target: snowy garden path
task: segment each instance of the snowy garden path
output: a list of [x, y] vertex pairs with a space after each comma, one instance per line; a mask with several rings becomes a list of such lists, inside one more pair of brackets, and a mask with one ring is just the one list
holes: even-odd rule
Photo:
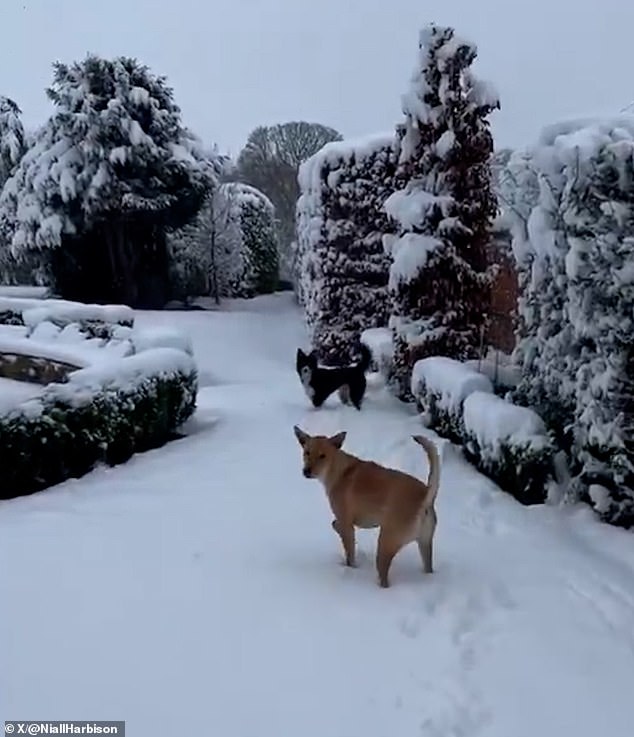
[[434, 576], [423, 576], [415, 545], [395, 560], [390, 590], [376, 586], [373, 561], [374, 532], [360, 534], [360, 568], [344, 569], [321, 487], [302, 478], [300, 454], [291, 426], [298, 421], [308, 432], [348, 430], [347, 449], [426, 476], [426, 461], [408, 435], [421, 427], [411, 411], [373, 388], [361, 413], [339, 406], [334, 398], [320, 413], [309, 409], [293, 370], [295, 348], [305, 342], [299, 315], [285, 294], [215, 312], [141, 314], [140, 323], [177, 325], [192, 334], [201, 371], [200, 408], [188, 427], [189, 436], [116, 469], [105, 469], [31, 497], [0, 503], [0, 719], [126, 719], [129, 737], [199, 734], [227, 737], [450, 737], [562, 737], [631, 736], [634, 716], [634, 535], [595, 523], [588, 511], [521, 507], [463, 462], [456, 451], [445, 443]]

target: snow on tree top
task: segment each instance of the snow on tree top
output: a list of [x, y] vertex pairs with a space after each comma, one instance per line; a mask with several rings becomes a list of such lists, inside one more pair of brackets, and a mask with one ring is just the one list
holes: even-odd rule
[[359, 162], [370, 157], [382, 149], [390, 147], [394, 142], [394, 132], [373, 134], [357, 138], [330, 142], [326, 144], [315, 154], [300, 165], [298, 176], [299, 185], [302, 191], [318, 190], [321, 185], [321, 172], [327, 168], [334, 169], [344, 164], [348, 164], [355, 160]]
[[259, 208], [263, 207], [272, 212], [274, 211], [274, 206], [271, 200], [262, 192], [258, 189], [250, 185], [240, 182], [229, 182], [222, 185], [223, 190], [232, 203], [239, 207], [242, 207], [249, 204]]

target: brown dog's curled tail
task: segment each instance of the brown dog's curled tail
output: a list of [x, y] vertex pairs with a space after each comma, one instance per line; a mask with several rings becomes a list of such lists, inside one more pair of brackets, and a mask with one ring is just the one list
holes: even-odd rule
[[429, 489], [424, 501], [424, 508], [429, 509], [433, 504], [438, 493], [440, 478], [440, 458], [435, 443], [428, 438], [421, 435], [412, 436], [414, 441], [423, 447], [427, 453], [429, 465], [429, 475], [427, 485]]

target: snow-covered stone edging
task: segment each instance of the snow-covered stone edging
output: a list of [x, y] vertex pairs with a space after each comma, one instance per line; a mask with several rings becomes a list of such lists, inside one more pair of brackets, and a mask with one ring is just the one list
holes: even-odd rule
[[460, 362], [451, 358], [440, 356], [432, 356], [416, 362], [413, 368], [411, 382], [411, 390], [417, 405], [425, 414], [427, 424], [445, 437], [460, 444], [464, 438], [463, 421], [463, 403], [471, 393], [478, 391], [492, 393], [493, 388], [489, 378]]
[[134, 312], [130, 307], [123, 305], [109, 305], [85, 304], [55, 299], [47, 299], [0, 297], [0, 324], [25, 325], [32, 331], [42, 322], [49, 322], [59, 327], [64, 327], [70, 324], [78, 324], [81, 331], [93, 337], [109, 339], [116, 328], [121, 326], [132, 327], [134, 323]]
[[465, 456], [481, 471], [523, 504], [539, 504], [546, 501], [549, 484], [554, 481], [554, 465], [555, 447], [542, 419], [532, 409], [515, 405], [489, 392], [475, 391], [465, 399], [463, 407], [464, 448]]
[[113, 465], [125, 462], [135, 453], [158, 447], [177, 436], [178, 427], [194, 413], [197, 393], [197, 371], [193, 358], [181, 350], [167, 347], [149, 349], [137, 354], [80, 369], [70, 374], [66, 383], [49, 384], [39, 396], [21, 404], [0, 419], [0, 498], [10, 498], [35, 492], [70, 478], [77, 478], [92, 470], [99, 462]]

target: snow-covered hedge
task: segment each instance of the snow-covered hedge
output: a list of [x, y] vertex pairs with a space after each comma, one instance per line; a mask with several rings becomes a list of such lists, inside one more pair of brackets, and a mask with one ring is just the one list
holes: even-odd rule
[[78, 324], [82, 332], [94, 337], [110, 338], [117, 326], [133, 327], [134, 313], [132, 309], [124, 305], [108, 305], [86, 304], [55, 299], [45, 300], [34, 298], [0, 297], [0, 324], [25, 325], [33, 331], [41, 322], [49, 322], [61, 327], [74, 323]]
[[571, 479], [569, 500], [589, 500], [604, 521], [628, 527], [634, 525], [634, 357], [632, 346], [634, 322], [634, 115], [623, 115], [613, 119], [568, 121], [545, 128], [535, 145], [511, 155], [501, 179], [501, 193], [513, 236], [513, 253], [517, 263], [520, 287], [518, 344], [516, 354], [522, 377], [513, 400], [533, 408], [542, 416], [567, 455]]
[[194, 360], [183, 351], [172, 348], [154, 348], [122, 359], [81, 369], [70, 374], [66, 383], [51, 384], [37, 397], [22, 404], [0, 419], [0, 498], [9, 498], [34, 492], [56, 483], [85, 474], [100, 462], [112, 465], [124, 462], [135, 453], [160, 446], [175, 436], [179, 427], [194, 412], [197, 392], [197, 374]]
[[542, 503], [546, 500], [548, 484], [553, 479], [553, 462], [555, 446], [541, 418], [532, 409], [516, 406], [494, 394], [491, 379], [473, 366], [447, 357], [433, 356], [419, 361], [414, 365], [411, 383], [411, 392], [428, 425], [441, 435], [464, 447], [465, 456], [482, 472], [524, 504]]
[[463, 407], [463, 445], [466, 457], [479, 469], [523, 504], [538, 504], [546, 501], [549, 482], [553, 480], [555, 447], [542, 419], [529, 408], [517, 406], [489, 392], [475, 391], [465, 399]]
[[419, 361], [414, 365], [411, 382], [411, 391], [419, 408], [425, 413], [427, 423], [445, 437], [457, 443], [462, 442], [464, 436], [463, 419], [463, 404], [469, 395], [476, 391], [492, 393], [493, 388], [490, 380], [484, 375], [456, 360], [440, 356], [432, 356]]
[[382, 205], [393, 189], [394, 151], [394, 133], [388, 133], [355, 140], [329, 143], [301, 165], [299, 173], [300, 196], [297, 205], [297, 228], [298, 236], [296, 258], [298, 296], [304, 308], [312, 346], [316, 349], [322, 362], [337, 365], [354, 359], [362, 331], [368, 328], [386, 326], [388, 319], [388, 285], [389, 259], [383, 250], [382, 237], [390, 228], [387, 216], [382, 210]]
[[393, 338], [391, 329], [386, 327], [365, 329], [361, 334], [361, 341], [370, 351], [372, 358], [372, 367], [388, 381], [391, 374], [393, 362]]

